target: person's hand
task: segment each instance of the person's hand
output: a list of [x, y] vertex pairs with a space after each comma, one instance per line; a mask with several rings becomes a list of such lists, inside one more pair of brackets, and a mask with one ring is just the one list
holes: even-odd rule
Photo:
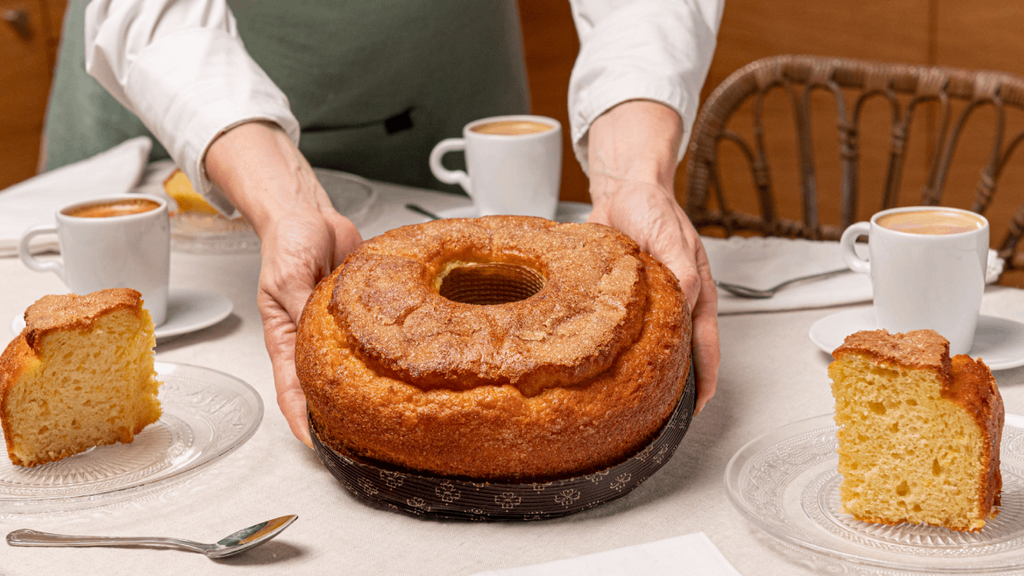
[[206, 166], [210, 177], [254, 226], [261, 241], [262, 264], [258, 286], [257, 301], [263, 323], [265, 344], [272, 362], [278, 404], [294, 435], [306, 444], [312, 446], [308, 430], [305, 398], [296, 374], [294, 360], [297, 323], [307, 300], [318, 282], [344, 261], [345, 256], [362, 241], [353, 224], [334, 210], [309, 165], [283, 132], [275, 126], [261, 123], [250, 123], [234, 128], [216, 140], [207, 155]]
[[641, 247], [663, 263], [675, 274], [691, 308], [693, 327], [693, 349], [698, 388], [697, 409], [698, 414], [715, 393], [720, 358], [717, 313], [717, 290], [712, 279], [708, 259], [698, 234], [676, 200], [672, 186], [678, 155], [678, 147], [682, 128], [679, 116], [668, 107], [649, 101], [629, 101], [609, 110], [592, 123], [589, 134], [590, 191], [594, 207], [588, 221], [612, 226], [634, 239]]
[[349, 221], [332, 210], [323, 212], [298, 208], [284, 214], [268, 225], [260, 235], [262, 264], [259, 280], [257, 300], [263, 323], [265, 343], [272, 363], [278, 403], [294, 435], [308, 445], [312, 446], [307, 423], [306, 400], [297, 378], [294, 357], [298, 321], [308, 298], [318, 282], [329, 274], [360, 241], [359, 233]]

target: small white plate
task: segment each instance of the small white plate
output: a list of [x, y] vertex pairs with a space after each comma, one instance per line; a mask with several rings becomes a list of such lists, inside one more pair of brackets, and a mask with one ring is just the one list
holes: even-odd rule
[[[981, 358], [991, 370], [1002, 370], [1024, 366], [1024, 324], [1008, 319], [981, 315], [979, 319], [971, 352], [972, 357]], [[840, 312], [824, 317], [813, 324], [809, 332], [809, 339], [823, 351], [829, 354], [844, 342], [846, 336], [862, 330], [874, 330], [878, 327], [872, 307]]]
[[[154, 329], [157, 341], [203, 329], [218, 323], [232, 313], [233, 305], [230, 299], [218, 293], [193, 289], [173, 289], [169, 289], [167, 315], [164, 323]], [[17, 336], [25, 326], [24, 314], [20, 314], [11, 320], [10, 331]]]
[[[581, 223], [586, 222], [586, 220], [592, 210], [592, 205], [588, 203], [565, 201], [561, 201], [558, 205], [554, 219], [555, 221], [566, 223], [570, 222], [575, 223]], [[473, 218], [478, 216], [476, 206], [470, 205], [436, 211], [443, 218]]]

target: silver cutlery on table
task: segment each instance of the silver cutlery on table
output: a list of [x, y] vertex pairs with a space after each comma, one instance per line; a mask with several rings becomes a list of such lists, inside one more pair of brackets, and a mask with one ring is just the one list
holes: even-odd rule
[[438, 220], [442, 219], [442, 217], [416, 204], [412, 203], [408, 203], [404, 206], [410, 210], [433, 220]]
[[715, 281], [716, 287], [737, 296], [745, 298], [762, 299], [771, 298], [780, 289], [791, 284], [802, 281], [827, 277], [850, 271], [848, 267], [815, 274], [793, 278], [785, 281], [770, 288], [764, 289], [759, 289], [727, 282]]
[[12, 546], [65, 547], [142, 547], [174, 549], [202, 553], [211, 558], [223, 558], [237, 554], [259, 545], [273, 538], [280, 533], [297, 519], [297, 515], [288, 515], [263, 522], [236, 532], [212, 544], [201, 543], [182, 539], [155, 537], [117, 537], [83, 536], [54, 534], [27, 529], [16, 530], [8, 534], [7, 543]]

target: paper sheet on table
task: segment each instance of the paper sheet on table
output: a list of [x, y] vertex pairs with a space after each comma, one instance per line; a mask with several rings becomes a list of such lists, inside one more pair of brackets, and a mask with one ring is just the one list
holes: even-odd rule
[[626, 574], [654, 575], [685, 574], [689, 576], [741, 576], [703, 532], [693, 534], [567, 559], [532, 566], [483, 572], [475, 576], [617, 576]]
[[[22, 233], [30, 227], [39, 224], [53, 224], [56, 210], [67, 204], [96, 197], [131, 192], [143, 175], [153, 142], [147, 137], [138, 137], [126, 141], [93, 157], [41, 174], [0, 191], [0, 257], [17, 256], [18, 244]], [[31, 249], [34, 253], [57, 248], [56, 236], [44, 236], [34, 239]]]
[[[840, 254], [838, 242], [768, 237], [736, 237], [725, 239], [702, 237], [715, 280], [759, 288], [769, 288], [789, 279], [846, 267]], [[866, 275], [852, 272], [796, 283], [784, 288], [768, 299], [741, 298], [719, 289], [719, 314], [728, 314], [832, 307], [872, 301], [871, 279]], [[990, 249], [986, 279], [988, 283], [996, 282], [1005, 263]], [[867, 243], [855, 246], [859, 255], [867, 259]]]

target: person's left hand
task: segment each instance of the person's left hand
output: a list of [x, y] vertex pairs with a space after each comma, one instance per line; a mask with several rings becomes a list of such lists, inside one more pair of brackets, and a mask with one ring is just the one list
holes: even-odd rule
[[588, 220], [614, 227], [632, 238], [645, 250], [667, 266], [676, 276], [691, 308], [693, 328], [692, 345], [698, 382], [697, 413], [714, 394], [720, 357], [717, 315], [717, 290], [712, 279], [709, 262], [698, 234], [672, 194], [658, 185], [624, 181], [600, 182], [604, 189], [594, 196], [594, 208]]
[[678, 113], [663, 105], [646, 101], [629, 101], [609, 110], [592, 123], [589, 134], [590, 193], [594, 207], [588, 221], [611, 226], [633, 238], [642, 248], [667, 266], [675, 275], [691, 309], [693, 329], [692, 336], [693, 359], [697, 376], [697, 410], [698, 414], [715, 393], [720, 357], [717, 312], [718, 299], [707, 256], [697, 232], [674, 197], [673, 182], [682, 128]]

